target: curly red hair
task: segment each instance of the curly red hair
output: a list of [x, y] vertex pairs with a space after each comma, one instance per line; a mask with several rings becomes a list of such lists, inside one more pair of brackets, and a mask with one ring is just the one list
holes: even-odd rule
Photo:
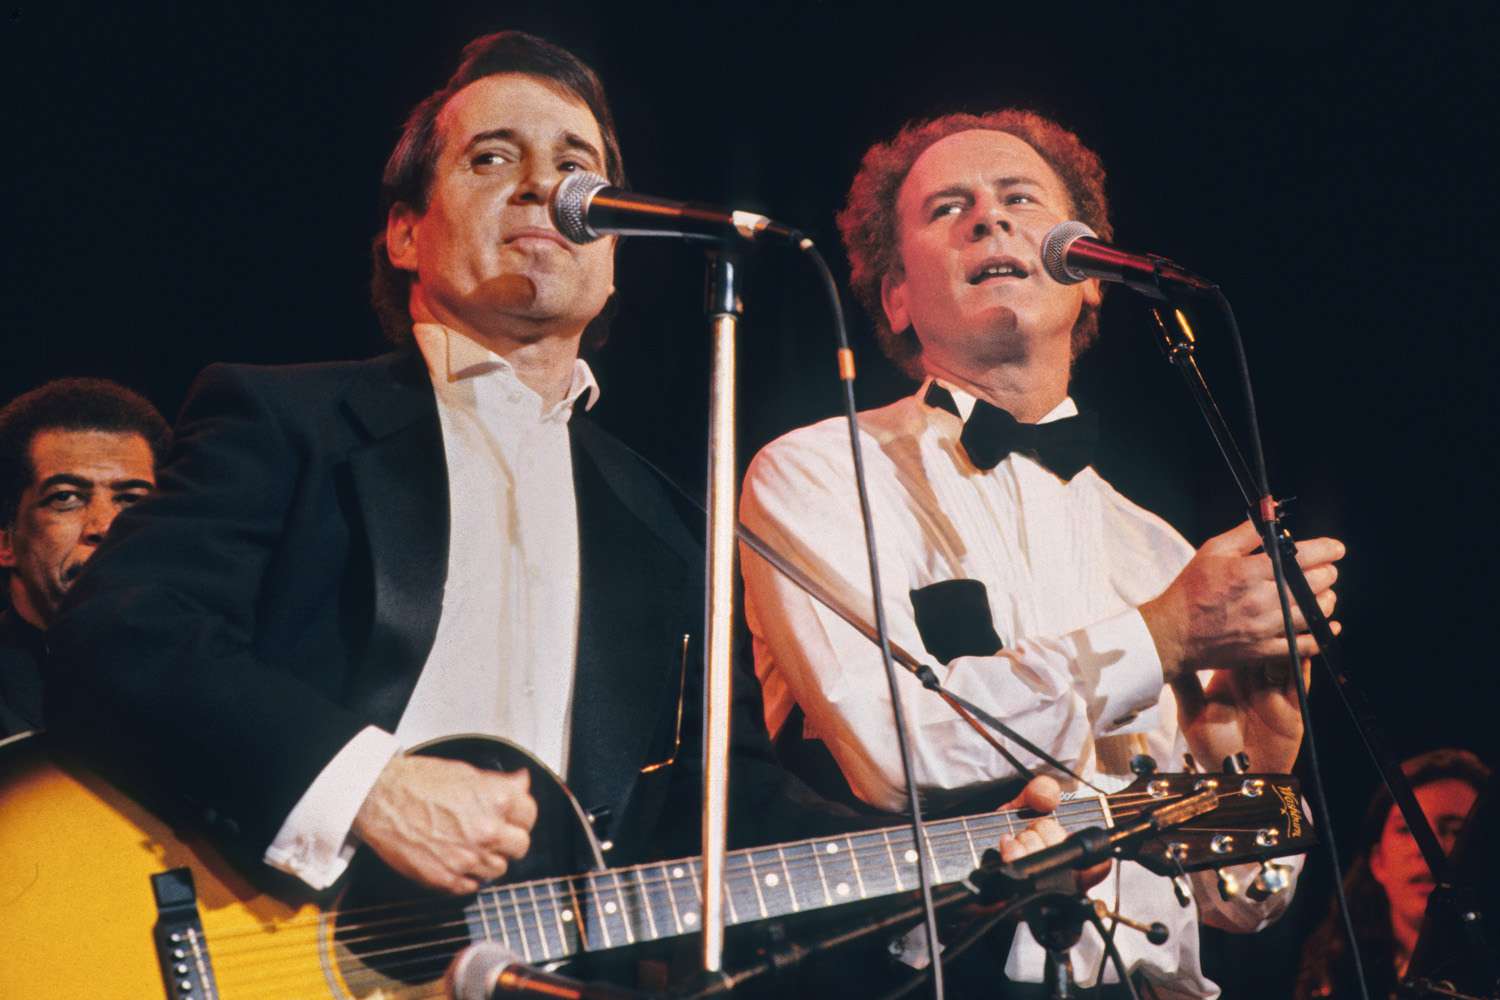
[[[881, 302], [881, 282], [887, 274], [900, 272], [896, 207], [898, 193], [916, 160], [933, 144], [954, 134], [977, 129], [1010, 133], [1030, 145], [1057, 174], [1071, 198], [1071, 215], [1093, 228], [1105, 241], [1113, 237], [1105, 188], [1105, 172], [1099, 157], [1073, 133], [1041, 115], [1022, 109], [1003, 109], [979, 115], [959, 113], [908, 123], [891, 139], [867, 149], [851, 185], [845, 206], [836, 219], [850, 263], [852, 291], [874, 320], [877, 340], [884, 353], [907, 373], [920, 377], [920, 344], [913, 330], [892, 331]], [[1072, 352], [1076, 358], [1098, 338], [1098, 307], [1085, 305], [1072, 330]]]

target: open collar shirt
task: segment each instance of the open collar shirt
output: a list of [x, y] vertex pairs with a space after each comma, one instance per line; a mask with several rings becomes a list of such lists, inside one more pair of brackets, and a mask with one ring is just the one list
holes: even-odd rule
[[599, 389], [588, 363], [577, 359], [565, 399], [550, 407], [518, 378], [510, 362], [467, 337], [436, 324], [417, 324], [413, 331], [431, 377], [443, 439], [449, 498], [449, 550], [432, 554], [447, 564], [437, 635], [394, 734], [368, 726], [337, 754], [295, 805], [265, 854], [266, 862], [319, 888], [332, 884], [346, 867], [355, 847], [350, 834], [356, 814], [385, 765], [398, 752], [435, 738], [467, 732], [503, 737], [526, 748], [560, 775], [566, 772], [580, 597], [579, 536], [568, 421], [576, 405], [592, 406]]

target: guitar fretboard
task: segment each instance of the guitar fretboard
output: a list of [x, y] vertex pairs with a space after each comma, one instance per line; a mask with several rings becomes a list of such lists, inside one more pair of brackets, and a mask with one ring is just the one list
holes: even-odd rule
[[[530, 963], [555, 961], [574, 955], [698, 932], [702, 905], [701, 859], [697, 857], [485, 889], [466, 910], [470, 939], [497, 941]], [[918, 856], [910, 827], [896, 827], [732, 852], [726, 858], [723, 909], [728, 926], [902, 893], [919, 887]], [[1001, 833], [1019, 833], [1033, 816], [1017, 809], [926, 824], [925, 830], [933, 885], [959, 881], [977, 867], [985, 850], [996, 845]], [[1061, 802], [1054, 816], [1067, 831], [1109, 824], [1103, 798], [1082, 798]]]

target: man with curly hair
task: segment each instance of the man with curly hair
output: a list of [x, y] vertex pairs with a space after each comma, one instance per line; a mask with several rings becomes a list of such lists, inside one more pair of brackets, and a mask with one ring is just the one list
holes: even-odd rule
[[[1257, 771], [1287, 772], [1295, 761], [1302, 731], [1293, 688], [1265, 668], [1286, 655], [1274, 584], [1254, 528], [1246, 522], [1195, 550], [1167, 523], [1119, 495], [1088, 463], [1096, 425], [1067, 394], [1073, 361], [1097, 337], [1098, 282], [1059, 285], [1041, 267], [1041, 240], [1057, 223], [1078, 218], [1107, 238], [1111, 234], [1101, 161], [1075, 135], [1035, 113], [1009, 110], [915, 123], [867, 151], [838, 221], [851, 260], [854, 291], [874, 318], [883, 350], [922, 384], [914, 395], [859, 417], [891, 640], [925, 656], [947, 687], [981, 705], [1094, 784], [1112, 792], [1129, 784], [1131, 755], [1148, 751], [1167, 766], [1190, 751], [1207, 765], [1244, 751]], [[879, 809], [902, 809], [905, 779], [891, 730], [891, 704], [877, 651], [852, 629], [747, 552], [743, 571], [768, 724], [785, 756], [824, 790]], [[747, 473], [742, 509], [745, 522], [855, 608], [870, 608], [868, 574], [844, 423], [832, 420], [794, 431], [764, 448]], [[1115, 938], [1130, 969], [1163, 997], [1216, 997], [1199, 961], [1198, 921], [1249, 932], [1276, 918], [1288, 900], [1222, 899], [1211, 873], [1193, 876], [1189, 904], [1180, 906], [1168, 881], [1122, 863], [1092, 893], [1133, 918], [1166, 923], [1171, 938], [1159, 946], [1128, 930]], [[931, 803], [1016, 777], [1016, 769], [905, 673], [901, 676], [918, 789]], [[991, 956], [1024, 996], [1043, 979], [1044, 953], [1023, 928], [1008, 953], [995, 943]], [[1319, 539], [1302, 544], [1298, 557], [1326, 613], [1333, 610], [1338, 541]], [[1076, 977], [1093, 987], [1103, 967], [1103, 942], [1090, 930], [1071, 953]], [[1316, 648], [1305, 632], [1296, 641], [1303, 657]]]

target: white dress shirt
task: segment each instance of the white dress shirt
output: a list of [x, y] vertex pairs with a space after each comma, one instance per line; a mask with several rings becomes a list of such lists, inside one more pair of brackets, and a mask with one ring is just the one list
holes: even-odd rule
[[354, 848], [350, 832], [356, 813], [386, 763], [401, 750], [438, 737], [469, 732], [502, 736], [528, 749], [558, 774], [566, 771], [579, 609], [579, 539], [568, 421], [575, 403], [587, 393], [586, 408], [597, 398], [597, 384], [586, 362], [578, 359], [566, 398], [551, 408], [519, 380], [509, 362], [464, 336], [435, 324], [417, 324], [414, 333], [433, 382], [445, 453], [449, 499], [449, 541], [447, 569], [440, 617], [433, 645], [394, 734], [367, 726], [326, 766], [292, 810], [264, 856], [267, 863], [322, 889], [341, 875]]
[[[972, 466], [959, 443], [960, 417], [927, 405], [920, 393], [859, 417], [890, 638], [915, 654], [924, 652], [909, 592], [956, 578], [982, 582], [1003, 650], [993, 656], [961, 656], [944, 665], [927, 658], [946, 688], [980, 705], [1105, 791], [1115, 792], [1133, 781], [1128, 758], [1147, 751], [1167, 770], [1179, 769], [1186, 746], [1152, 638], [1137, 608], [1163, 590], [1192, 556], [1193, 548], [1163, 520], [1129, 502], [1088, 467], [1067, 483], [1026, 455], [1012, 454], [987, 473]], [[804, 736], [824, 741], [858, 797], [881, 809], [904, 811], [905, 785], [879, 649], [749, 551], [742, 550], [747, 610], [770, 731], [777, 733], [795, 704], [805, 713]], [[740, 507], [743, 522], [871, 621], [868, 571], [845, 420], [833, 419], [794, 431], [768, 445], [749, 466]], [[1158, 947], [1128, 928], [1115, 935], [1127, 967], [1141, 964], [1162, 997], [1215, 997], [1219, 991], [1201, 972], [1197, 918], [1231, 929], [1254, 930], [1280, 915], [1290, 891], [1263, 903], [1220, 900], [1211, 873], [1193, 876], [1196, 906], [1180, 907], [1167, 880], [1126, 863], [1090, 893], [1136, 920], [1165, 922], [1171, 937]], [[1008, 763], [911, 674], [898, 670], [918, 789], [925, 797], [1015, 775]], [[1044, 953], [1022, 926], [1010, 955], [1006, 974], [1017, 981], [1042, 981]], [[1092, 986], [1104, 950], [1097, 934], [1089, 928], [1072, 955], [1079, 983]], [[1043, 422], [1077, 414], [1074, 402], [1066, 398]], [[976, 402], [968, 393], [949, 387], [965, 417]], [[1247, 865], [1236, 872], [1245, 883], [1256, 869]], [[1011, 747], [1030, 766], [1030, 754]]]

